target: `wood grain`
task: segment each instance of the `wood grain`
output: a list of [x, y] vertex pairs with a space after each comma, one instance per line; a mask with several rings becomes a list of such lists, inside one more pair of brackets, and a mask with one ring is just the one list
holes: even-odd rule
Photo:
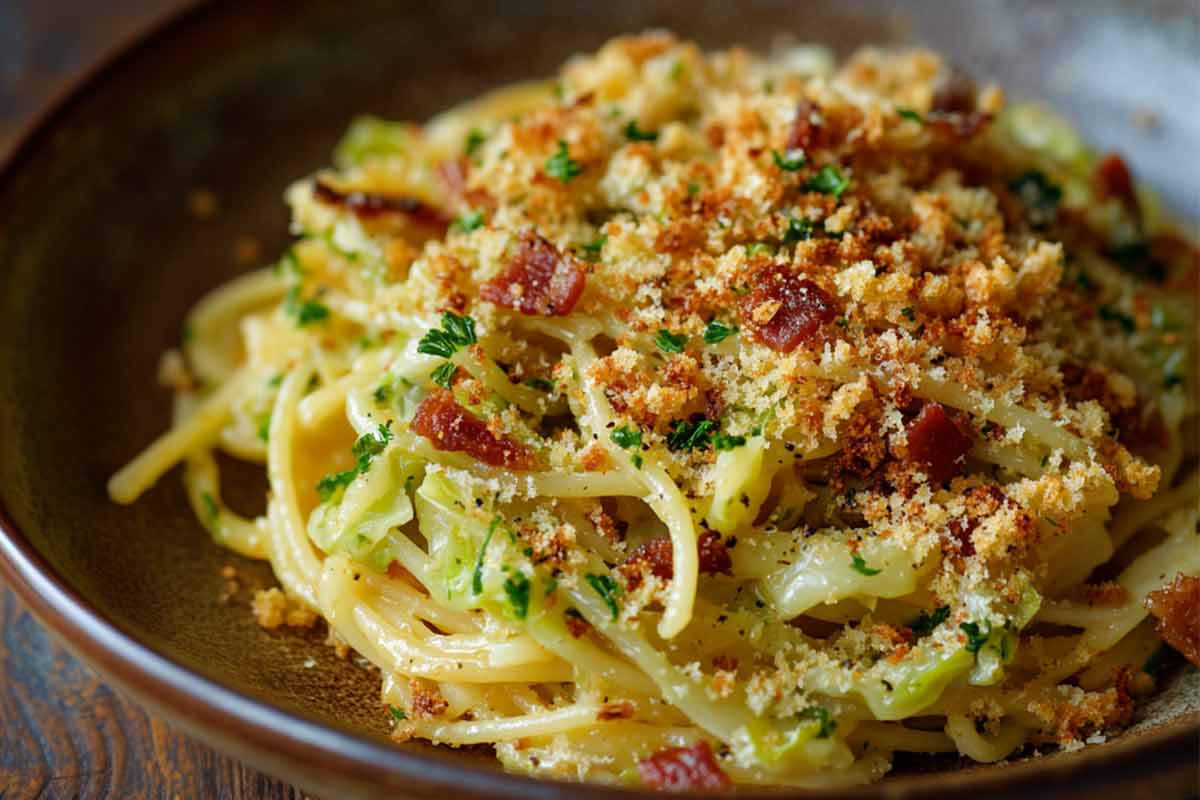
[[33, 617], [21, 607], [7, 587], [0, 592], [0, 797], [4, 800], [89, 798], [208, 798], [302, 800], [309, 796], [224, 756], [178, 732], [114, 690], [49, 637]]
[[[0, 583], [0, 800], [46, 799], [229, 798], [236, 800], [300, 800], [307, 795], [226, 757], [174, 730], [110, 687], [51, 638], [6, 588]], [[5, 154], [22, 126], [70, 77], [161, 14], [180, 4], [177, 0], [106, 0], [102, 4], [75, 0], [0, 0], [0, 155]]]

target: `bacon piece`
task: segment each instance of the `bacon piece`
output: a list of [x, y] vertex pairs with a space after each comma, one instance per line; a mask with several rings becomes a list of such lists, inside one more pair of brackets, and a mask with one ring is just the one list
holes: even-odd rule
[[1131, 172], [1123, 158], [1118, 153], [1110, 153], [1098, 162], [1094, 172], [1094, 181], [1100, 199], [1113, 198], [1119, 200], [1129, 213], [1140, 220], [1141, 212]]
[[1200, 577], [1184, 575], [1180, 573], [1166, 586], [1149, 594], [1146, 599], [1146, 608], [1156, 619], [1157, 631], [1166, 643], [1186, 657], [1193, 664], [1200, 668]]
[[690, 747], [667, 748], [639, 761], [638, 772], [644, 784], [651, 789], [678, 792], [697, 790], [717, 790], [731, 788], [732, 782], [717, 763], [708, 742], [702, 741]]
[[420, 403], [410, 425], [412, 431], [429, 439], [438, 450], [463, 452], [488, 465], [516, 470], [530, 470], [533, 466], [533, 453], [524, 445], [493, 434], [486, 423], [463, 408], [449, 390], [437, 389]]
[[319, 202], [344, 208], [360, 218], [373, 218], [390, 214], [398, 214], [407, 217], [420, 224], [439, 229], [443, 234], [450, 221], [442, 211], [416, 198], [405, 195], [386, 195], [354, 191], [350, 192], [341, 192], [319, 179], [315, 179], [313, 187], [313, 195]]
[[720, 535], [712, 531], [704, 531], [698, 538], [699, 571], [704, 574], [732, 574], [732, 561], [724, 542]]
[[939, 403], [926, 403], [919, 414], [907, 427], [909, 458], [923, 467], [931, 482], [939, 484], [944, 483], [962, 472], [965, 464], [965, 457], [972, 444], [972, 438], [964, 433]]
[[817, 333], [821, 326], [833, 320], [837, 312], [832, 298], [811, 280], [803, 279], [778, 265], [759, 272], [752, 290], [739, 300], [739, 311], [744, 325], [753, 339], [778, 352], [790, 352]]
[[526, 231], [519, 239], [516, 251], [506, 268], [496, 277], [481, 287], [480, 294], [483, 299], [528, 315], [565, 316], [572, 311], [584, 289], [586, 277], [585, 265], [573, 256], [561, 254], [554, 245], [533, 231]]
[[802, 99], [798, 105], [793, 125], [786, 144], [787, 150], [801, 149], [807, 153], [812, 149], [820, 146], [823, 140], [823, 128], [819, 121], [814, 123], [813, 117], [820, 114], [819, 106], [806, 99]]
[[[663, 580], [671, 580], [673, 576], [673, 552], [671, 539], [665, 535], [650, 540], [639, 546], [625, 560], [620, 569], [631, 589], [640, 585], [641, 575], [639, 566], [643, 564], [647, 565], [651, 573]], [[703, 531], [698, 538], [698, 550], [699, 572], [703, 574], [732, 574], [732, 560], [720, 535], [712, 531]]]

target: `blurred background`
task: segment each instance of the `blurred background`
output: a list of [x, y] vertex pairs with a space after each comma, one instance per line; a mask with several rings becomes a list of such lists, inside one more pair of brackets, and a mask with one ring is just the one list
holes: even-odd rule
[[126, 39], [150, 21], [185, 4], [184, 0], [102, 0], [82, 3], [72, 0], [0, 0], [0, 152], [6, 152], [21, 122], [51, 97], [67, 78], [93, 62], [113, 45]]

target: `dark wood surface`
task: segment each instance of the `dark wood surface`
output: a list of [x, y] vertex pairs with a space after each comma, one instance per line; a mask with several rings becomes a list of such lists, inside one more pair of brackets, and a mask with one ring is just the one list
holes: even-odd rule
[[[0, 800], [49, 799], [215, 798], [299, 800], [307, 795], [225, 756], [175, 730], [104, 682], [57, 643], [23, 607], [9, 589], [0, 584]], [[177, 0], [0, 0], [0, 154], [7, 153], [23, 124], [72, 78], [112, 48], [181, 2]]]

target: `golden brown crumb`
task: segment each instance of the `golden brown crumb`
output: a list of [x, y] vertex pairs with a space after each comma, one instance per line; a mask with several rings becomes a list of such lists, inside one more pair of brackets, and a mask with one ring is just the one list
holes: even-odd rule
[[277, 588], [257, 591], [252, 599], [252, 611], [258, 624], [266, 630], [275, 630], [283, 626], [301, 628], [313, 627], [318, 617], [313, 611], [293, 603], [284, 592]]

